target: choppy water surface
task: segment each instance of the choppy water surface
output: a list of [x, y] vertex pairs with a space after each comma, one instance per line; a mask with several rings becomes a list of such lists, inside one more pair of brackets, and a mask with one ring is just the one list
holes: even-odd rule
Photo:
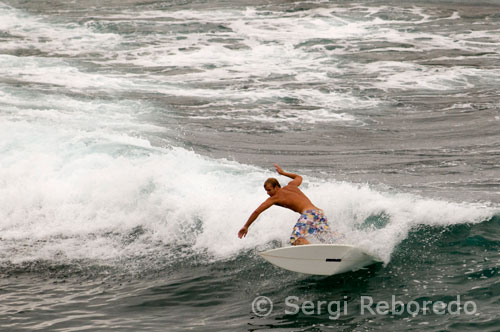
[[[378, 1], [344, 2], [320, 1], [183, 1], [33, 2], [2, 0], [0, 7], [0, 291], [0, 326], [6, 330], [255, 331], [273, 329], [288, 331], [377, 331], [381, 330], [494, 331], [498, 329], [499, 288], [500, 140], [500, 8], [497, 3]], [[327, 278], [296, 274], [273, 267], [257, 256], [256, 251], [285, 244], [297, 215], [280, 208], [269, 209], [252, 227], [248, 237], [240, 241], [235, 235], [255, 207], [266, 197], [261, 184], [272, 172], [272, 162], [305, 175], [304, 191], [326, 212], [333, 228], [345, 233], [345, 243], [355, 243], [384, 261], [367, 269]], [[405, 313], [373, 314], [360, 311], [367, 295], [375, 301], [403, 301]], [[344, 311], [336, 317], [326, 310], [291, 312], [290, 295], [297, 304], [340, 301]], [[459, 296], [461, 313], [411, 312], [412, 305], [440, 301], [448, 305]], [[274, 302], [273, 311], [265, 317], [251, 310], [255, 297], [264, 295]], [[476, 309], [473, 314], [464, 313], [472, 301]]]

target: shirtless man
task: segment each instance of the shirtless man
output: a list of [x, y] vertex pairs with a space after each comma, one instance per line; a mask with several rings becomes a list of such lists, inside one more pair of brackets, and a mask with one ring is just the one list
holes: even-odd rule
[[329, 227], [323, 211], [312, 204], [305, 194], [298, 188], [302, 182], [302, 176], [284, 171], [276, 164], [274, 164], [277, 172], [281, 175], [294, 179], [281, 189], [279, 182], [274, 178], [270, 178], [265, 181], [264, 186], [267, 193], [270, 197], [259, 206], [250, 216], [248, 220], [238, 233], [238, 238], [243, 238], [248, 232], [249, 227], [258, 217], [261, 213], [273, 205], [276, 205], [290, 209], [301, 214], [301, 215], [293, 229], [290, 239], [291, 245], [296, 245], [311, 244], [305, 237], [311, 235], [317, 236], [327, 231]]

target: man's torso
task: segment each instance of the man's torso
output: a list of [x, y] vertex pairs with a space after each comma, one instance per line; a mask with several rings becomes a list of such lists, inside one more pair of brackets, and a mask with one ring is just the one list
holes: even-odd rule
[[291, 185], [287, 185], [280, 190], [277, 195], [276, 200], [276, 205], [291, 209], [296, 212], [301, 213], [306, 210], [317, 209], [302, 191], [298, 187]]

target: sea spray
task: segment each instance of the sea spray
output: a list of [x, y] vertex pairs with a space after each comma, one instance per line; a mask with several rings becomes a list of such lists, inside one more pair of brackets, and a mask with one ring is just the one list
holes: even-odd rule
[[[231, 161], [212, 159], [178, 147], [157, 148], [140, 138], [109, 132], [74, 133], [63, 129], [50, 129], [34, 124], [18, 122], [11, 131], [4, 126], [2, 144], [1, 206], [2, 238], [10, 244], [4, 244], [4, 260], [17, 261], [41, 259], [94, 259], [111, 260], [124, 255], [144, 255], [155, 246], [170, 245], [189, 245], [196, 251], [205, 252], [217, 259], [224, 259], [245, 250], [277, 240], [286, 246], [292, 227], [299, 215], [276, 206], [265, 212], [250, 229], [249, 235], [243, 241], [237, 238], [236, 233], [248, 216], [266, 197], [262, 184], [273, 172]], [[395, 246], [403, 240], [411, 229], [419, 224], [441, 226], [482, 221], [492, 216], [492, 209], [472, 204], [460, 204], [428, 199], [408, 194], [386, 193], [364, 186], [307, 176], [302, 189], [316, 205], [324, 209], [330, 221], [331, 228], [345, 234], [344, 243], [354, 243], [388, 262]], [[359, 227], [368, 217], [383, 213], [387, 219], [383, 227]], [[139, 227], [142, 231], [131, 241], [123, 241]], [[37, 128], [38, 138], [33, 140], [32, 128]], [[286, 185], [287, 178], [279, 178]]]

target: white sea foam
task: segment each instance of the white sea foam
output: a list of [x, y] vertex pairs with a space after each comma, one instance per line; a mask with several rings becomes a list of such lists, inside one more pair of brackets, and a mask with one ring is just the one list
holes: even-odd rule
[[[216, 259], [226, 259], [274, 240], [286, 243], [297, 214], [283, 209], [271, 208], [253, 225], [247, 238], [240, 240], [235, 235], [256, 206], [267, 197], [261, 184], [273, 172], [224, 160], [214, 160], [174, 146], [152, 146], [145, 134], [163, 129], [139, 118], [155, 110], [145, 102], [87, 100], [58, 95], [46, 95], [27, 89], [22, 93], [10, 86], [0, 91], [0, 249], [0, 261], [17, 263], [42, 259], [61, 261], [84, 259], [111, 262], [129, 257], [140, 259], [159, 253], [168, 257], [173, 247], [188, 246], [196, 253], [208, 253]], [[50, 23], [46, 17], [35, 17], [1, 4], [0, 9], [0, 30], [21, 38], [11, 38], [0, 46], [4, 50], [30, 49], [50, 54], [86, 58], [87, 53], [97, 52], [100, 56], [90, 59], [110, 65], [114, 70], [98, 73], [78, 67], [70, 59], [0, 55], [0, 72], [4, 79], [77, 92], [81, 95], [88, 93], [143, 92], [172, 96], [207, 98], [211, 103], [227, 106], [296, 97], [301, 106], [311, 106], [314, 111], [304, 112], [285, 107], [277, 117], [268, 116], [257, 107], [255, 112], [223, 112], [221, 116], [284, 124], [283, 119], [293, 118], [312, 123], [322, 121], [356, 121], [356, 116], [343, 111], [352, 108], [375, 108], [384, 102], [334, 90], [342, 81], [334, 77], [346, 71], [371, 74], [378, 79], [363, 82], [364, 88], [397, 89], [449, 89], [470, 87], [474, 79], [500, 77], [497, 70], [458, 67], [433, 69], [410, 62], [382, 61], [365, 64], [339, 62], [338, 56], [360, 51], [360, 45], [368, 37], [374, 42], [403, 43], [420, 50], [461, 49], [466, 51], [497, 50], [498, 37], [478, 30], [469, 36], [476, 40], [458, 40], [452, 35], [412, 33], [399, 29], [399, 19], [382, 19], [376, 15], [385, 8], [360, 7], [324, 8], [283, 15], [254, 9], [238, 10], [125, 13], [107, 17], [113, 19], [154, 21], [158, 17], [169, 18], [154, 23], [164, 28], [173, 22], [222, 24], [228, 28], [218, 32], [185, 33], [179, 40], [175, 34], [149, 34], [136, 46], [128, 46], [118, 34], [99, 32], [91, 20], [84, 24]], [[369, 187], [308, 177], [303, 189], [328, 215], [332, 228], [346, 234], [345, 242], [355, 243], [388, 261], [395, 248], [417, 224], [444, 226], [486, 220], [495, 213], [490, 207], [433, 200], [406, 194], [380, 192]], [[184, 75], [119, 72], [120, 64], [146, 68], [160, 66], [191, 69]], [[422, 9], [409, 8], [414, 23], [428, 23], [431, 19]], [[382, 227], [363, 227], [367, 218], [379, 215], [388, 220]], [[240, 47], [227, 48], [224, 42], [213, 42], [213, 38], [236, 40]], [[336, 92], [320, 92], [307, 84], [321, 84]], [[356, 19], [347, 18], [345, 14], [353, 10], [360, 12]], [[248, 90], [231, 87], [233, 83], [250, 85]], [[295, 84], [295, 88], [284, 88], [284, 84]], [[482, 35], [488, 38], [485, 42], [477, 41]], [[327, 50], [326, 43], [338, 47]]]
[[0, 72], [3, 78], [9, 78], [21, 82], [26, 82], [50, 85], [61, 87], [80, 92], [84, 91], [107, 90], [118, 90], [133, 89], [135, 85], [133, 81], [111, 74], [107, 75], [83, 72], [77, 68], [68, 64], [66, 61], [59, 59], [36, 57], [20, 57], [9, 55], [0, 55]]
[[56, 54], [63, 55], [81, 55], [87, 53], [95, 52], [100, 53], [104, 50], [117, 46], [121, 41], [121, 36], [111, 33], [95, 33], [92, 29], [88, 29], [72, 22], [56, 24], [48, 22], [48, 18], [41, 16], [34, 16], [4, 4], [0, 2], [0, 30], [16, 36], [18, 38], [3, 40], [0, 49], [7, 50], [15, 50], [20, 48], [24, 48], [28, 50], [38, 50], [52, 55]]
[[486, 78], [491, 82], [500, 82], [499, 77], [500, 71], [494, 69], [486, 73], [480, 69], [456, 66], [451, 68], [434, 68], [416, 64], [387, 61], [378, 61], [366, 65], [365, 69], [367, 73], [377, 73], [381, 77], [372, 85], [385, 90], [390, 89], [413, 90], [429, 90], [438, 91], [443, 90], [466, 89], [474, 87], [477, 81]]
[[[92, 131], [96, 128], [113, 132], [123, 132], [134, 133], [138, 135], [154, 132], [165, 132], [167, 129], [139, 119], [157, 111], [154, 107], [144, 102], [127, 100], [70, 97], [63, 95], [55, 95], [19, 89], [6, 88], [0, 95], [1, 118], [5, 121], [23, 121], [27, 120], [49, 126], [57, 126], [81, 132]], [[96, 117], [100, 120], [96, 124]]]
[[[98, 130], [91, 132], [78, 132], [22, 121], [13, 122], [2, 120], [0, 124], [0, 146], [2, 170], [0, 177], [0, 211], [2, 246], [2, 261], [20, 262], [41, 259], [60, 261], [79, 259], [110, 261], [131, 257], [147, 256], [150, 252], [162, 252], [168, 246], [189, 245], [196, 252], [209, 253], [217, 259], [226, 259], [240, 252], [276, 239], [286, 243], [297, 215], [284, 209], [274, 208], [269, 210], [251, 227], [249, 235], [242, 241], [235, 236], [251, 212], [266, 198], [261, 182], [274, 173], [253, 167], [223, 160], [213, 160], [179, 148], [154, 148], [145, 140], [125, 135]], [[492, 216], [494, 211], [485, 207], [432, 200], [405, 194], [392, 194], [376, 191], [368, 187], [311, 178], [304, 185], [304, 190], [316, 204], [324, 209], [330, 220], [332, 228], [346, 234], [344, 242], [355, 243], [388, 261], [396, 245], [404, 239], [412, 228], [420, 224], [442, 226], [471, 222], [480, 222]], [[369, 216], [385, 214], [389, 222], [382, 228], [365, 228], [359, 227]], [[139, 235], [133, 236], [137, 229], [142, 229]], [[115, 153], [121, 149], [128, 153]]]
[[[380, 42], [384, 51], [411, 50], [415, 52], [445, 49], [481, 52], [498, 50], [498, 37], [491, 31], [473, 31], [466, 33], [408, 31], [400, 28], [410, 23], [418, 25], [458, 19], [456, 12], [447, 17], [432, 18], [425, 9], [417, 7], [397, 8], [359, 6], [331, 6], [284, 14], [278, 11], [260, 10], [252, 6], [245, 9], [217, 10], [146, 11], [138, 13], [128, 11], [95, 17], [80, 24], [59, 22], [51, 23], [47, 17], [33, 16], [2, 4], [0, 8], [0, 29], [21, 37], [3, 44], [6, 49], [33, 48], [52, 54], [63, 54], [80, 57], [92, 52], [102, 55], [90, 59], [118, 67], [122, 66], [183, 68], [188, 71], [180, 75], [165, 76], [163, 72], [144, 74], [111, 72], [99, 74], [73, 66], [70, 62], [57, 59], [16, 57], [4, 55], [0, 59], [3, 77], [23, 81], [64, 87], [76, 91], [88, 91], [103, 90], [144, 92], [206, 99], [215, 104], [223, 101], [234, 106], [240, 103], [257, 103], [282, 98], [295, 98], [301, 101], [302, 110], [298, 112], [281, 107], [283, 118], [290, 116], [307, 123], [334, 121], [362, 124], [364, 120], [351, 113], [347, 115], [343, 110], [378, 109], [385, 101], [352, 94], [348, 91], [323, 93], [307, 85], [322, 85], [332, 90], [343, 81], [336, 78], [350, 70], [355, 76], [366, 72], [378, 77], [358, 83], [363, 88], [412, 90], [417, 89], [448, 90], [471, 88], [478, 81], [487, 79], [495, 81], [499, 75], [495, 70], [455, 67], [435, 68], [408, 62], [379, 61], [366, 64], [348, 63], [339, 65], [339, 57], [358, 52], [374, 52], [378, 49], [360, 50], [360, 45]], [[191, 24], [208, 24], [225, 27], [219, 31], [160, 33], [143, 34], [141, 43], [127, 43], [126, 37], [105, 31], [108, 24], [123, 24], [155, 26], [163, 31]], [[267, 108], [255, 107], [256, 113], [228, 112], [220, 116], [243, 120], [258, 119], [262, 122], [280, 122], [280, 117], [266, 116]], [[396, 18], [381, 18], [383, 13], [394, 13]], [[195, 113], [194, 118], [208, 115]], [[246, 89], [237, 88], [239, 84], [246, 85]], [[223, 86], [214, 90], [212, 85]], [[325, 50], [325, 45], [334, 47]], [[272, 77], [281, 77], [273, 82]]]

